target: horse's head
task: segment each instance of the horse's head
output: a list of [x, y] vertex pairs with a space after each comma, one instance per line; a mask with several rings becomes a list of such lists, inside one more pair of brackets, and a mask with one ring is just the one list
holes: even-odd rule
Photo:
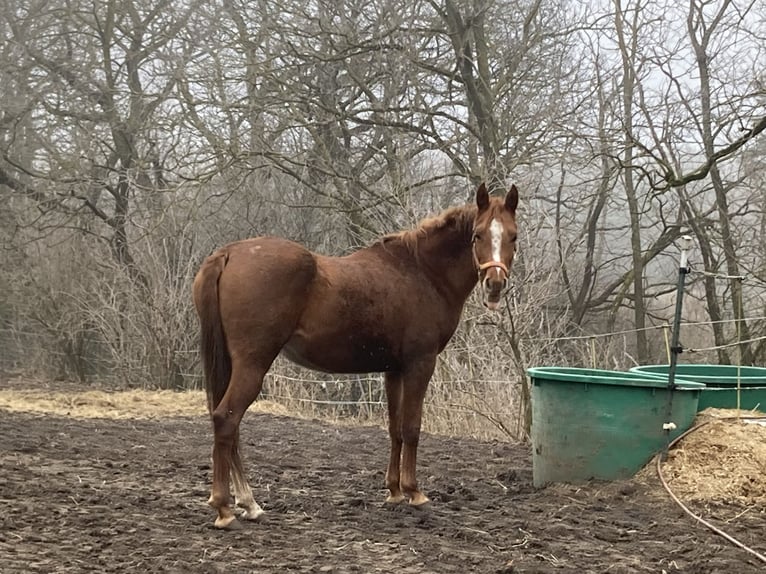
[[513, 184], [504, 199], [490, 197], [483, 182], [476, 191], [477, 214], [474, 222], [472, 244], [473, 256], [481, 285], [484, 305], [491, 310], [497, 310], [503, 292], [508, 284], [509, 274], [516, 249], [517, 228], [515, 214], [518, 201], [518, 191]]

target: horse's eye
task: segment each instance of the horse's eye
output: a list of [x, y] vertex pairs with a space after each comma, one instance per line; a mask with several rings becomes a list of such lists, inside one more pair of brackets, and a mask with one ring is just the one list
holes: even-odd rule
[[474, 232], [472, 239], [472, 242], [480, 241], [481, 239], [481, 234], [477, 232]]

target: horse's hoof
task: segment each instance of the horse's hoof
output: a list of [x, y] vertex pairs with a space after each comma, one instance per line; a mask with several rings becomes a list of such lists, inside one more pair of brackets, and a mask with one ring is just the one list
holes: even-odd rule
[[213, 525], [218, 529], [222, 530], [233, 531], [242, 529], [241, 523], [233, 516], [225, 518], [218, 517]]
[[242, 513], [241, 518], [245, 520], [252, 521], [260, 521], [264, 518], [265, 512], [264, 510], [258, 507], [253, 509], [247, 509]]
[[404, 501], [404, 495], [402, 494], [398, 494], [395, 496], [391, 494], [390, 493], [386, 499], [386, 503], [390, 506], [393, 506], [400, 503]]
[[416, 493], [411, 497], [409, 501], [409, 505], [415, 508], [422, 509], [428, 508], [430, 504], [430, 499], [422, 493]]

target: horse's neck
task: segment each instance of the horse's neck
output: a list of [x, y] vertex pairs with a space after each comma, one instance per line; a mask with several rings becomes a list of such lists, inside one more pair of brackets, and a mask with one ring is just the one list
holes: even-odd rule
[[432, 235], [422, 238], [418, 248], [420, 265], [429, 276], [431, 280], [438, 289], [447, 293], [462, 305], [470, 294], [477, 282], [478, 277], [473, 260], [470, 239], [471, 231], [458, 229], [444, 229]]

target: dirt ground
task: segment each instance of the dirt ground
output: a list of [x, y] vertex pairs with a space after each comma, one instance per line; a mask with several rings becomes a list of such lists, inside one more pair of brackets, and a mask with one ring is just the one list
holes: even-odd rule
[[[430, 436], [422, 437], [419, 468], [420, 483], [433, 502], [427, 510], [384, 506], [383, 480], [388, 448], [387, 432], [379, 427], [353, 428], [268, 414], [248, 413], [242, 427], [243, 453], [256, 497], [268, 514], [264, 522], [248, 523], [238, 532], [223, 532], [213, 529], [214, 512], [205, 504], [209, 493], [211, 432], [205, 415], [147, 419], [75, 418], [70, 416], [0, 410], [0, 569], [1, 573], [62, 572], [404, 573], [725, 573], [746, 574], [764, 571], [764, 565], [692, 520], [670, 501], [652, 476], [618, 483], [595, 483], [582, 487], [559, 485], [541, 489], [531, 487], [531, 457], [526, 446]], [[694, 509], [761, 553], [766, 552], [764, 510], [728, 505], [708, 505]]]

